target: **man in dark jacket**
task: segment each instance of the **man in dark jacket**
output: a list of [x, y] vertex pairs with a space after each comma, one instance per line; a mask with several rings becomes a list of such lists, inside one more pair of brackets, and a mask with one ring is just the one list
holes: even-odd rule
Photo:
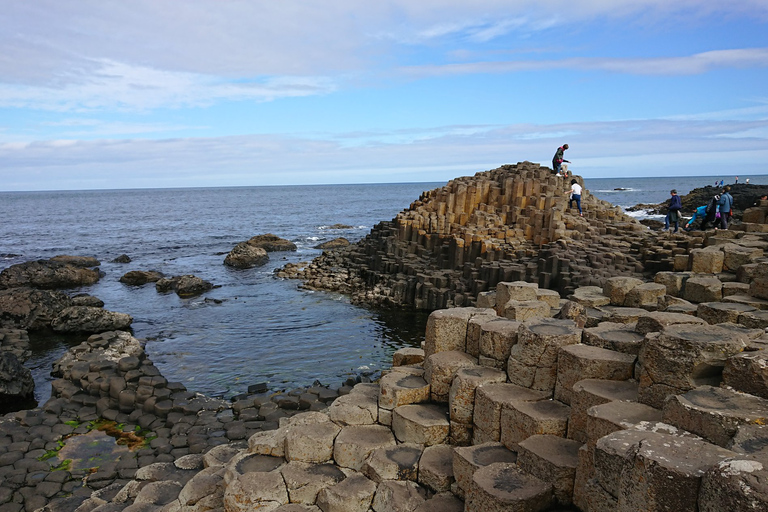
[[563, 162], [571, 163], [567, 160], [564, 160], [564, 151], [570, 148], [568, 144], [564, 144], [564, 145], [558, 148], [553, 158], [552, 165], [553, 170], [555, 174], [559, 174], [561, 171], [561, 169]]
[[680, 215], [679, 213], [682, 208], [682, 204], [680, 196], [678, 196], [676, 190], [674, 189], [670, 191], [671, 197], [669, 202], [668, 213], [665, 219], [665, 226], [664, 230], [667, 231], [670, 226], [670, 222], [673, 222], [675, 228], [674, 232], [678, 233]]

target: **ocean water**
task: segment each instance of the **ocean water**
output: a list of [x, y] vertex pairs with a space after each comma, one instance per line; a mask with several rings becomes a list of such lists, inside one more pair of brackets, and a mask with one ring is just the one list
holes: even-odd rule
[[[226, 398], [246, 391], [249, 385], [264, 382], [273, 390], [305, 386], [316, 380], [336, 386], [349, 376], [373, 375], [390, 364], [393, 351], [404, 346], [417, 346], [423, 340], [427, 314], [417, 312], [367, 309], [350, 304], [347, 296], [301, 289], [299, 281], [278, 279], [272, 272], [288, 262], [308, 261], [322, 252], [313, 246], [341, 235], [353, 242], [363, 238], [377, 222], [391, 219], [417, 199], [421, 192], [445, 185], [441, 182], [367, 185], [167, 189], [0, 193], [0, 269], [21, 262], [66, 254], [98, 257], [104, 277], [94, 285], [70, 293], [86, 292], [103, 300], [107, 309], [130, 314], [134, 319], [132, 327], [135, 337], [146, 341], [147, 354], [169, 380], [182, 382], [189, 390]], [[683, 194], [695, 187], [713, 183], [715, 178], [626, 178], [622, 179], [585, 179], [587, 189], [601, 199], [625, 207], [641, 203], [656, 203], [665, 200], [673, 187]], [[194, 274], [213, 283], [217, 287], [197, 298], [181, 299], [174, 294], [157, 294], [153, 284], [133, 288], [118, 281], [129, 270], [157, 270], [168, 276]], [[297, 252], [271, 252], [268, 265], [239, 271], [222, 265], [225, 255], [239, 242], [269, 232], [297, 243]], [[84, 341], [82, 336], [32, 336], [33, 356], [27, 363], [36, 380], [36, 399], [42, 403], [50, 396], [50, 367], [69, 347]], [[132, 257], [129, 264], [110, 263], [122, 253]], [[751, 183], [768, 183], [768, 176], [750, 177]], [[332, 229], [336, 223], [350, 227]]]

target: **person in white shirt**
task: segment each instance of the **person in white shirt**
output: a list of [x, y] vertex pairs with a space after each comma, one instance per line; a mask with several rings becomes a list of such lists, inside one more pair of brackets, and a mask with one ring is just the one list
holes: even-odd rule
[[571, 208], [574, 201], [575, 201], [579, 212], [579, 216], [583, 216], [581, 205], [581, 200], [582, 188], [574, 178], [571, 182], [571, 190], [566, 194], [570, 194], [568, 207]]

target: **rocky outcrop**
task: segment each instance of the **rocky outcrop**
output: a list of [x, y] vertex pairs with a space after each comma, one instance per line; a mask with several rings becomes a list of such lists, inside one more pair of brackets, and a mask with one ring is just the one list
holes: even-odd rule
[[131, 316], [127, 314], [105, 310], [99, 307], [83, 306], [72, 306], [62, 310], [52, 322], [51, 325], [54, 331], [76, 333], [74, 332], [91, 333], [99, 333], [109, 331], [124, 330], [128, 329], [133, 320]]
[[265, 249], [251, 245], [247, 242], [241, 242], [232, 249], [224, 259], [224, 264], [231, 267], [242, 269], [246, 269], [266, 264], [269, 258]]
[[133, 260], [126, 254], [123, 254], [119, 256], [110, 261], [113, 263], [129, 263]]
[[63, 292], [50, 290], [40, 290], [25, 287], [0, 290], [0, 327], [22, 329], [33, 331], [50, 328], [51, 322], [66, 308], [72, 306], [72, 299]]
[[100, 265], [100, 261], [94, 257], [85, 256], [63, 255], [58, 255], [49, 259], [51, 261], [60, 262], [77, 267], [81, 267], [86, 268], [96, 267]]
[[198, 277], [193, 275], [186, 275], [182, 276], [177, 276], [170, 278], [163, 278], [157, 281], [155, 286], [158, 292], [163, 293], [174, 291], [179, 297], [186, 298], [197, 296], [213, 288], [213, 284]]
[[285, 274], [302, 279], [308, 288], [329, 289], [351, 294], [357, 301], [412, 306], [427, 309], [476, 304], [478, 294], [493, 288], [498, 282], [523, 280], [567, 294], [579, 286], [601, 285], [604, 280], [615, 275], [641, 276], [644, 270], [642, 248], [653, 244], [652, 235], [646, 228], [611, 205], [594, 197], [585, 189], [582, 196], [583, 217], [568, 204], [569, 181], [536, 164], [524, 162], [452, 180], [444, 187], [423, 193], [417, 201], [391, 221], [378, 224], [363, 240], [347, 248], [325, 253], [303, 269], [285, 269]]
[[157, 271], [142, 271], [136, 270], [134, 271], [130, 271], [124, 274], [119, 280], [122, 283], [132, 286], [141, 286], [145, 284], [158, 281], [164, 277], [162, 273]]
[[[734, 197], [733, 211], [734, 221], [741, 221], [744, 211], [757, 205], [761, 196], [768, 195], [768, 185], [742, 184], [730, 184], [730, 194]], [[691, 190], [688, 194], [681, 196], [683, 207], [683, 214], [692, 215], [696, 208], [709, 203], [714, 196], [722, 191], [721, 187], [706, 186]], [[668, 201], [656, 204], [642, 204], [629, 207], [627, 211], [637, 211], [644, 210], [652, 214], [663, 215], [667, 213]]]
[[349, 240], [343, 237], [339, 237], [334, 239], [324, 242], [315, 246], [314, 248], [319, 249], [327, 250], [336, 249], [349, 246], [350, 244]]
[[261, 248], [268, 252], [291, 251], [296, 251], [297, 247], [293, 242], [279, 237], [270, 233], [267, 234], [259, 235], [253, 237], [246, 242], [251, 246]]
[[21, 403], [29, 402], [34, 399], [34, 381], [32, 377], [31, 371], [23, 366], [15, 355], [9, 352], [4, 351], [0, 351], [0, 412], [4, 412], [11, 409]]
[[97, 282], [100, 277], [99, 270], [87, 268], [70, 263], [72, 260], [82, 264], [84, 260], [76, 257], [63, 257], [66, 261], [42, 260], [32, 261], [13, 265], [0, 272], [0, 288], [5, 289], [21, 287], [32, 287], [42, 289], [65, 289], [91, 285]]

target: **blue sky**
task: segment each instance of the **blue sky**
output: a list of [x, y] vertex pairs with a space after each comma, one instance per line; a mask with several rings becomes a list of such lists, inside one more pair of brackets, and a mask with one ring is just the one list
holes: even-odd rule
[[0, 190], [29, 190], [402, 182], [438, 182], [526, 160], [549, 165], [556, 147], [568, 142], [572, 171], [587, 178], [607, 177], [768, 174], [768, 0], [696, 0], [445, 1], [413, 0], [348, 1], [78, 0], [0, 1]]

